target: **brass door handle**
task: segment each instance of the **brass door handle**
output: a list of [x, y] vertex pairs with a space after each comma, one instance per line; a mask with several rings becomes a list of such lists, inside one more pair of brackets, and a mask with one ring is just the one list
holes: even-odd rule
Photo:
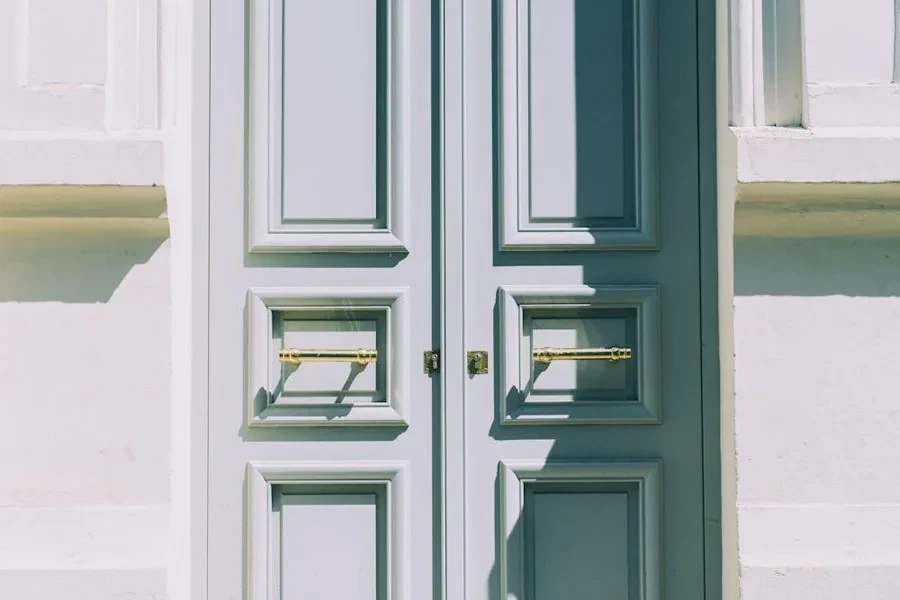
[[299, 365], [304, 362], [350, 362], [363, 365], [377, 362], [377, 349], [352, 349], [332, 350], [287, 348], [279, 351], [279, 360], [283, 363]]
[[604, 348], [556, 348], [546, 347], [533, 350], [533, 361], [546, 364], [559, 360], [602, 360], [615, 362], [621, 360], [626, 360], [632, 358], [632, 352], [631, 348], [614, 347]]

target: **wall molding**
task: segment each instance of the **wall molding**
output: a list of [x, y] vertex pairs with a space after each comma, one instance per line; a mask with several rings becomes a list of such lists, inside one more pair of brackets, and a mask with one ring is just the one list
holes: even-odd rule
[[787, 237], [813, 237], [894, 236], [900, 234], [900, 163], [894, 159], [900, 152], [900, 128], [881, 127], [877, 128], [843, 127], [806, 129], [770, 127], [731, 128], [728, 133], [728, 142], [733, 142], [736, 162], [734, 189], [734, 227], [736, 236]]
[[735, 235], [739, 237], [880, 237], [900, 235], [900, 183], [864, 184], [842, 183], [758, 183], [738, 186], [735, 210]]
[[0, 133], [0, 181], [8, 185], [91, 185], [150, 186], [163, 184], [164, 137], [161, 131], [142, 131], [117, 133], [97, 132], [10, 132]]
[[92, 0], [76, 7], [62, 0], [17, 0], [0, 10], [8, 21], [14, 42], [9, 61], [0, 66], [0, 179], [4, 184], [103, 185], [163, 185], [164, 134], [161, 128], [162, 64], [161, 0]]
[[159, 186], [47, 185], [0, 185], [0, 232], [41, 232], [48, 233], [54, 231], [76, 233], [80, 231], [94, 233], [113, 232], [126, 233], [137, 236], [168, 236], [168, 222], [165, 187]]
[[731, 128], [735, 138], [737, 166], [736, 178], [739, 185], [773, 182], [794, 183], [883, 183], [900, 181], [900, 162], [894, 158], [900, 154], [900, 128], [826, 128], [810, 129], [767, 127]]
[[730, 104], [731, 124], [739, 127], [764, 126], [794, 126], [803, 123], [803, 89], [804, 79], [802, 52], [802, 2], [778, 2], [774, 0], [730, 0], [729, 8], [730, 22], [731, 100]]
[[133, 0], [129, 2], [107, 1], [107, 62], [105, 123], [108, 130], [131, 130], [154, 129], [160, 126], [160, 42], [159, 35], [160, 13], [159, 0], [145, 0], [139, 3]]
[[804, 124], [808, 127], [900, 127], [900, 85], [896, 82], [871, 84], [859, 83], [808, 83], [807, 88], [808, 109]]

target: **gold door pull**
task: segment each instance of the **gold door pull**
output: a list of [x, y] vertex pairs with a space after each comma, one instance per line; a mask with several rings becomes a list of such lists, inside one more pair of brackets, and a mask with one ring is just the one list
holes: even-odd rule
[[304, 362], [350, 362], [363, 365], [377, 362], [377, 349], [349, 349], [339, 350], [305, 349], [287, 348], [279, 351], [279, 360], [283, 363], [299, 365]]
[[631, 348], [614, 347], [604, 348], [556, 348], [546, 347], [533, 350], [533, 361], [546, 364], [559, 360], [602, 360], [615, 362], [621, 360], [626, 360], [632, 358], [632, 352]]

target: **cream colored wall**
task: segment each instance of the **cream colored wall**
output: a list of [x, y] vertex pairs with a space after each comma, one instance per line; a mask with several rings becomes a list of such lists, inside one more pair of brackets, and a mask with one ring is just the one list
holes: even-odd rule
[[0, 408], [0, 597], [5, 599], [160, 600], [167, 597], [170, 484], [170, 254], [163, 188], [163, 102], [161, 19], [165, 16], [156, 0], [11, 0], [0, 3]]

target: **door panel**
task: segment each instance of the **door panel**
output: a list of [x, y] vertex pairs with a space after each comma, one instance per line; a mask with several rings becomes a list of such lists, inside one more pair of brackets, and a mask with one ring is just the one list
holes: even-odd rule
[[415, 0], [225, 0], [211, 3], [211, 128], [209, 242], [209, 359], [208, 598], [219, 600], [290, 600], [298, 597], [397, 600], [429, 598], [433, 593], [435, 528], [433, 405], [435, 381], [422, 371], [422, 351], [433, 347], [432, 309], [434, 284], [432, 232], [430, 6]]
[[[659, 287], [634, 285], [622, 286], [579, 285], [565, 286], [500, 286], [497, 300], [499, 309], [498, 376], [503, 391], [498, 399], [500, 424], [538, 424], [577, 425], [589, 423], [655, 423], [660, 421], [659, 377]], [[608, 361], [581, 360], [577, 361], [551, 360], [554, 351], [567, 348], [606, 348], [628, 352], [631, 358]], [[540, 359], [542, 351], [548, 358]]]
[[330, 598], [367, 599], [410, 598], [408, 574], [410, 556], [409, 517], [406, 463], [385, 461], [299, 463], [282, 461], [251, 462], [247, 468], [249, 530], [247, 554], [247, 584], [250, 598]]
[[[704, 597], [703, 502], [700, 356], [699, 199], [697, 180], [696, 13], [690, 2], [559, 0], [462, 0], [464, 43], [463, 201], [465, 208], [465, 346], [491, 352], [490, 374], [468, 376], [465, 394], [465, 462], [466, 600], [536, 600], [612, 598], [626, 600], [692, 600]], [[631, 358], [541, 362], [544, 345], [574, 351], [626, 346]]]
[[500, 529], [507, 537], [507, 543], [500, 546], [500, 598], [595, 598], [600, 590], [608, 598], [658, 597], [660, 566], [660, 466], [658, 462], [616, 462], [608, 461], [556, 462], [549, 466], [542, 461], [506, 461], [501, 464], [499, 501], [502, 507]]
[[[406, 425], [410, 391], [410, 329], [408, 288], [313, 288], [275, 287], [266, 289], [252, 288], [247, 297], [249, 315], [247, 344], [248, 369], [247, 422], [249, 427], [290, 426]], [[349, 349], [350, 356], [342, 362], [320, 362], [303, 359], [315, 350]], [[371, 364], [356, 362], [358, 353], [373, 353]], [[289, 362], [282, 362], [280, 355], [288, 352]]]
[[254, 252], [341, 251], [406, 251], [409, 224], [410, 168], [415, 165], [410, 116], [412, 94], [417, 93], [418, 81], [409, 78], [414, 27], [428, 26], [412, 14], [418, 11], [413, 0], [364, 0], [329, 2], [322, 0], [257, 0], [248, 3], [249, 35], [250, 194], [251, 248]]
[[599, 250], [614, 248], [655, 248], [657, 243], [657, 192], [656, 185], [657, 133], [656, 9], [654, 1], [623, 0], [603, 2], [576, 0], [500, 0], [497, 4], [497, 76], [499, 134], [496, 141], [499, 160], [502, 226], [500, 243], [505, 250], [537, 248]]

